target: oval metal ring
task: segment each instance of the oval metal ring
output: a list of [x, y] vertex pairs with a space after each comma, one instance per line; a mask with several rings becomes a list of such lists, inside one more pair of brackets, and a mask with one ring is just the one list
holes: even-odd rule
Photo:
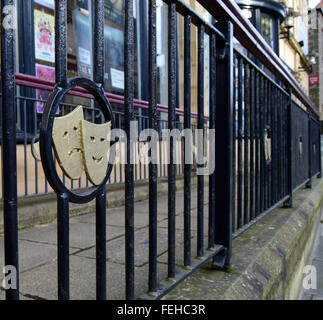
[[81, 87], [85, 89], [94, 96], [94, 98], [103, 114], [106, 121], [111, 121], [111, 129], [115, 129], [115, 120], [111, 106], [104, 92], [103, 88], [99, 86], [89, 79], [78, 77], [69, 80], [65, 88], [62, 88], [57, 85], [47, 101], [43, 115], [40, 131], [40, 151], [43, 168], [48, 181], [51, 186], [57, 194], [66, 194], [71, 202], [81, 204], [90, 202], [97, 197], [106, 184], [110, 176], [113, 167], [111, 159], [114, 156], [110, 153], [108, 166], [106, 175], [100, 185], [92, 187], [84, 192], [82, 193], [76, 193], [66, 187], [58, 175], [55, 165], [55, 161], [53, 157], [52, 148], [53, 143], [52, 136], [54, 122], [57, 110], [65, 95], [72, 89], [76, 87]]

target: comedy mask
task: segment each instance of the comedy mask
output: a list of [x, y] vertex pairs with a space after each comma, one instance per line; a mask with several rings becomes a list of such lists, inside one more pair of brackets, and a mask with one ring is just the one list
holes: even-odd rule
[[110, 141], [111, 123], [101, 124], [95, 124], [82, 120], [82, 140], [85, 169], [88, 178], [94, 185], [98, 185], [101, 183], [107, 172], [109, 157]]

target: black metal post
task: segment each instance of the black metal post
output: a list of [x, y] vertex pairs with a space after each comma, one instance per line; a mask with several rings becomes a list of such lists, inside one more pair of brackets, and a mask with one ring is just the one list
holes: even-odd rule
[[[210, 39], [210, 83], [209, 88], [210, 86], [209, 103], [209, 113], [210, 119], [209, 126], [210, 130], [215, 130], [216, 114], [216, 38], [215, 34], [211, 34]], [[215, 215], [214, 217], [215, 205], [215, 195], [216, 173], [214, 172], [209, 175], [209, 240], [208, 247], [209, 249], [214, 247], [215, 237], [214, 231], [215, 225], [214, 221]], [[216, 145], [215, 148], [216, 151]]]
[[[158, 175], [157, 164], [151, 162], [149, 165], [149, 290], [154, 292], [157, 288], [157, 177]], [[156, 60], [157, 56], [156, 41], [156, 0], [150, 0], [149, 3], [149, 76], [150, 74], [149, 81], [149, 128], [155, 130], [159, 129], [158, 128], [157, 99], [157, 65]]]
[[107, 189], [103, 188], [101, 193], [96, 199], [96, 294], [97, 300], [106, 300], [107, 291], [106, 290], [106, 280], [107, 282], [106, 275], [106, 190]]
[[309, 180], [306, 184], [306, 188], [312, 188], [312, 145], [311, 126], [311, 113], [308, 109], [308, 176]]
[[244, 92], [245, 90], [244, 97], [244, 153], [244, 210], [243, 208], [244, 214], [243, 213], [244, 218], [243, 223], [248, 224], [250, 219], [249, 212], [249, 173], [249, 138], [250, 140], [249, 125], [250, 104], [249, 95], [250, 78], [249, 71], [249, 64], [245, 64], [244, 73]]
[[[67, 300], [70, 298], [69, 287], [69, 219], [69, 200], [66, 194], [57, 194], [57, 217], [58, 221], [57, 226], [58, 260], [58, 300]], [[60, 0], [55, 2], [55, 63], [56, 81], [57, 85], [63, 88], [66, 87], [67, 81], [67, 0]]]
[[70, 300], [69, 275], [69, 200], [66, 194], [61, 194], [57, 196], [57, 229], [58, 263], [58, 300]]
[[11, 0], [2, 0], [1, 3], [1, 65], [2, 87], [2, 179], [3, 201], [4, 225], [4, 239], [5, 265], [15, 267], [17, 276], [17, 287], [6, 290], [6, 300], [19, 300], [19, 277], [18, 254], [18, 228], [17, 205], [17, 165], [16, 142], [16, 110], [15, 87], [15, 26], [14, 22], [16, 19], [12, 12], [4, 11], [9, 6], [14, 6], [15, 1]]
[[[192, 21], [191, 16], [187, 15], [184, 19], [184, 129], [191, 129], [191, 25]], [[184, 266], [191, 266], [191, 179], [192, 165], [185, 162], [184, 169]], [[186, 140], [185, 143], [185, 159], [187, 158], [187, 154], [191, 151], [186, 149]]]
[[[216, 145], [217, 149], [215, 162], [216, 167], [215, 204], [215, 243], [225, 247], [226, 248], [214, 257], [213, 266], [216, 269], [223, 269], [227, 270], [231, 267], [232, 244], [232, 188], [233, 184], [232, 177], [232, 163], [233, 141], [232, 133], [233, 115], [233, 25], [229, 22], [220, 22], [215, 25], [224, 35], [226, 40], [225, 48], [218, 48], [219, 52], [216, 69], [218, 76], [216, 80], [217, 87], [216, 88], [217, 92], [221, 92], [221, 95], [216, 95]], [[225, 55], [220, 55], [224, 50]]]
[[293, 205], [293, 167], [292, 163], [293, 155], [293, 136], [292, 129], [293, 131], [292, 116], [292, 94], [290, 90], [289, 93], [287, 111], [287, 131], [288, 129], [287, 136], [288, 136], [287, 141], [287, 150], [288, 158], [287, 162], [288, 178], [288, 184], [287, 182], [288, 188], [289, 200], [284, 203], [285, 208], [286, 207], [292, 207]]
[[133, 0], [125, 0], [125, 30], [124, 34], [125, 38], [125, 87], [125, 129], [127, 136], [127, 163], [125, 166], [125, 211], [126, 253], [126, 299], [130, 300], [134, 299], [134, 220], [134, 166], [132, 162], [131, 152], [130, 129], [130, 124], [134, 119], [134, 28], [133, 5]]
[[318, 158], [319, 168], [319, 173], [317, 177], [318, 178], [322, 178], [322, 170], [321, 165], [322, 167], [322, 162], [321, 145], [321, 135], [320, 126], [320, 122], [318, 119], [318, 128], [319, 126], [318, 133], [318, 154], [319, 160]]
[[[107, 291], [106, 290], [106, 188], [104, 187], [99, 195], [96, 199], [96, 295], [98, 300], [106, 300]], [[104, 0], [95, 0], [93, 9], [94, 15], [94, 28], [93, 57], [94, 71], [93, 78], [96, 83], [104, 87]]]
[[56, 83], [61, 87], [66, 87], [67, 79], [67, 0], [59, 0], [55, 2], [55, 61]]
[[[168, 114], [168, 127], [170, 131], [176, 128], [176, 117], [177, 95], [177, 75], [176, 71], [177, 67], [177, 21], [176, 2], [171, 1], [169, 4], [168, 23], [168, 45], [169, 55], [168, 70], [169, 68], [168, 77], [168, 101], [169, 105]], [[168, 180], [168, 278], [175, 278], [175, 234], [176, 230], [175, 223], [175, 217], [176, 185], [176, 165], [174, 164], [175, 157], [173, 147], [176, 142], [171, 136], [169, 144], [169, 149]]]
[[[203, 140], [197, 143], [202, 143], [202, 146], [199, 146], [198, 151], [200, 153], [198, 156], [200, 159], [204, 158], [204, 31], [204, 25], [200, 25], [198, 28], [198, 102], [198, 129], [203, 131]], [[197, 235], [197, 256], [202, 257], [204, 253], [204, 176], [200, 174], [197, 178], [198, 180], [197, 203], [197, 224], [198, 228]], [[201, 168], [205, 166], [202, 163], [197, 165]]]

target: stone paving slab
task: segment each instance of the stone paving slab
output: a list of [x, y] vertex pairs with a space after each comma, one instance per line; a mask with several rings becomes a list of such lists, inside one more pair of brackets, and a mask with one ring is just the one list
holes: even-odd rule
[[[71, 299], [76, 300], [93, 300], [96, 298], [95, 287], [95, 260], [77, 256], [71, 256], [70, 261], [70, 287]], [[52, 263], [22, 274], [21, 279], [21, 293], [28, 294], [42, 299], [57, 300], [57, 263]], [[109, 300], [125, 299], [125, 267], [109, 262], [107, 265], [107, 296]], [[135, 293], [138, 297], [148, 291], [148, 266], [144, 267], [135, 269]], [[159, 280], [160, 281], [167, 276], [167, 266], [158, 264]]]
[[[184, 218], [183, 213], [177, 215], [175, 221], [175, 225], [177, 230], [183, 230], [184, 228]], [[197, 210], [192, 210], [191, 215], [191, 230], [195, 230], [196, 231], [198, 229], [197, 224]], [[209, 217], [206, 205], [204, 208], [204, 232], [207, 233], [208, 231], [208, 227]], [[168, 220], [166, 219], [159, 223], [159, 227], [167, 228], [168, 226]]]
[[[107, 226], [116, 227], [123, 227], [124, 229], [125, 223], [125, 215], [124, 210], [123, 210], [119, 208], [117, 209], [109, 210], [107, 211], [106, 222]], [[137, 212], [135, 208], [135, 227], [136, 229], [144, 227], [149, 225], [149, 219], [148, 210], [147, 208], [147, 212]], [[84, 223], [95, 224], [95, 215], [94, 213], [92, 214], [88, 214], [76, 217], [71, 219], [72, 222], [76, 221], [77, 222]], [[163, 220], [167, 219], [167, 216], [159, 214], [158, 213], [157, 220], [159, 221], [163, 221]]]
[[[70, 246], [73, 248], [84, 249], [95, 246], [95, 224], [86, 224], [74, 221], [71, 221], [70, 226]], [[28, 229], [23, 230], [19, 232], [19, 238], [25, 240], [55, 245], [57, 244], [57, 226], [56, 222], [46, 226], [40, 226]], [[107, 229], [107, 239], [110, 240], [121, 236], [125, 234], [124, 228], [108, 226]]]
[[[149, 233], [148, 228], [144, 228], [135, 232], [135, 266], [139, 267], [144, 265], [149, 262]], [[121, 264], [125, 264], [125, 239], [126, 238], [122, 237], [115, 240], [109, 241], [107, 244], [107, 257], [108, 261]], [[158, 228], [157, 237], [158, 240], [157, 253], [158, 256], [163, 254], [167, 252], [168, 244], [168, 230], [164, 228]], [[76, 253], [76, 255], [82, 257], [95, 258], [95, 248], [90, 248], [92, 249], [81, 251], [80, 253]], [[175, 240], [178, 245], [184, 242], [184, 238], [183, 231], [177, 230]], [[193, 229], [192, 236], [196, 236], [196, 233]]]
[[[28, 270], [36, 267], [56, 260], [57, 256], [57, 247], [54, 245], [37, 243], [23, 240], [19, 240], [19, 269], [20, 273], [24, 272]], [[0, 238], [0, 258], [1, 256], [0, 263], [0, 274], [1, 276], [4, 264], [4, 258], [3, 260], [4, 255], [3, 238]], [[70, 248], [70, 254], [74, 254], [77, 250], [73, 248]]]

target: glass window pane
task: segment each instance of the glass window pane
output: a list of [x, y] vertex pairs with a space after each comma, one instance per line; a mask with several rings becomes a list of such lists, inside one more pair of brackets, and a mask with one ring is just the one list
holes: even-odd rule
[[264, 38], [269, 45], [273, 48], [274, 43], [273, 38], [273, 22], [271, 16], [268, 15], [264, 13], [262, 13], [261, 16], [261, 33]]

